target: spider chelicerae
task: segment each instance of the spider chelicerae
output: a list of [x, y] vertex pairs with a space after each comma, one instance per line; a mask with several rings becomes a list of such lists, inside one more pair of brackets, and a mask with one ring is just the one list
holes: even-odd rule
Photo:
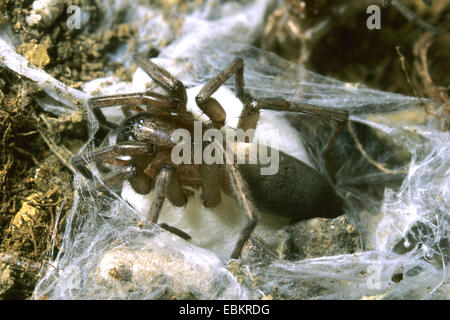
[[[242, 249], [258, 222], [258, 210], [299, 220], [320, 217], [333, 218], [343, 214], [342, 202], [326, 178], [304, 163], [280, 151], [278, 174], [262, 176], [259, 170], [262, 164], [212, 163], [187, 163], [175, 164], [171, 158], [171, 152], [176, 143], [170, 136], [174, 131], [181, 128], [194, 133], [194, 115], [186, 109], [187, 97], [185, 86], [168, 72], [143, 56], [135, 55], [133, 61], [169, 94], [165, 95], [150, 91], [137, 93], [110, 95], [91, 98], [88, 104], [100, 125], [93, 139], [98, 147], [111, 129], [117, 132], [116, 145], [102, 147], [73, 157], [72, 164], [86, 178], [93, 179], [87, 164], [106, 162], [118, 167], [101, 178], [106, 185], [113, 185], [127, 180], [138, 194], [146, 194], [153, 190], [153, 198], [146, 220], [156, 224], [166, 197], [174, 206], [183, 207], [194, 192], [200, 192], [204, 207], [216, 207], [221, 201], [221, 191], [233, 194], [248, 219], [240, 233], [231, 255], [232, 260], [240, 257]], [[244, 88], [244, 61], [237, 57], [219, 74], [206, 83], [196, 97], [197, 106], [211, 119], [203, 125], [203, 130], [222, 127], [226, 119], [226, 113], [218, 101], [211, 96], [231, 77], [235, 74], [235, 93], [244, 105], [237, 126], [241, 130], [255, 129], [259, 118], [259, 111], [263, 109], [306, 113], [336, 120], [338, 123], [325, 150], [329, 153], [340, 129], [348, 118], [346, 111], [287, 101], [280, 98], [257, 99], [246, 94]], [[126, 118], [120, 125], [107, 120], [101, 108], [121, 106]], [[162, 224], [164, 228], [188, 240], [188, 235], [174, 227]], [[203, 148], [214, 141], [204, 142]]]

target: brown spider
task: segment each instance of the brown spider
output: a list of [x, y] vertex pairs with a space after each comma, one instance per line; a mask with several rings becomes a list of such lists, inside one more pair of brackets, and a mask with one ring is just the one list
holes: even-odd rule
[[[105, 175], [102, 179], [106, 185], [112, 185], [127, 179], [136, 193], [145, 194], [154, 189], [154, 196], [147, 218], [153, 223], [157, 223], [165, 197], [175, 206], [181, 207], [187, 203], [187, 198], [196, 191], [200, 191], [204, 207], [216, 207], [221, 201], [221, 191], [234, 194], [248, 219], [240, 234], [230, 258], [238, 258], [243, 247], [258, 222], [257, 208], [272, 214], [287, 216], [294, 220], [299, 220], [320, 217], [332, 218], [343, 214], [342, 202], [326, 179], [312, 168], [300, 161], [279, 151], [279, 170], [277, 174], [262, 176], [259, 171], [260, 164], [252, 165], [191, 163], [174, 164], [171, 159], [171, 151], [177, 142], [171, 139], [171, 133], [180, 127], [194, 133], [194, 116], [186, 110], [187, 95], [183, 83], [146, 58], [136, 55], [134, 60], [155, 82], [168, 92], [168, 97], [154, 92], [123, 94], [97, 97], [89, 99], [89, 105], [101, 126], [94, 137], [97, 144], [106, 137], [106, 133], [111, 129], [117, 131], [116, 145], [98, 148], [93, 151], [78, 155], [72, 158], [72, 163], [88, 180], [93, 178], [86, 164], [90, 162], [108, 162], [120, 167]], [[205, 124], [203, 130], [222, 127], [226, 118], [226, 113], [218, 102], [210, 96], [235, 73], [235, 93], [244, 105], [237, 127], [244, 130], [256, 128], [260, 109], [308, 113], [337, 120], [342, 125], [348, 118], [348, 112], [333, 109], [291, 102], [277, 98], [255, 99], [245, 95], [243, 71], [244, 63], [242, 59], [236, 58], [218, 75], [207, 83], [196, 97], [196, 103], [211, 121]], [[122, 105], [124, 113], [129, 116], [120, 125], [108, 121], [101, 110], [101, 108]], [[173, 227], [163, 225], [161, 226], [185, 238], [190, 237]], [[327, 150], [333, 145], [335, 139], [331, 138]], [[338, 125], [334, 133], [333, 138], [342, 126]], [[128, 156], [129, 160], [124, 160], [122, 156]], [[134, 116], [130, 111], [137, 112]]]

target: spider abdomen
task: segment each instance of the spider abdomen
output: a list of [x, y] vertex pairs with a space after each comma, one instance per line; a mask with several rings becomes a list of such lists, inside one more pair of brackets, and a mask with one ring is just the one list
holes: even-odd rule
[[262, 211], [271, 214], [287, 217], [295, 221], [317, 217], [334, 218], [343, 214], [342, 202], [326, 178], [304, 163], [280, 151], [279, 152], [279, 169], [277, 173], [273, 175], [261, 175], [260, 169], [261, 165], [255, 165], [247, 164], [239, 165], [240, 172], [246, 181], [253, 200], [257, 208]]

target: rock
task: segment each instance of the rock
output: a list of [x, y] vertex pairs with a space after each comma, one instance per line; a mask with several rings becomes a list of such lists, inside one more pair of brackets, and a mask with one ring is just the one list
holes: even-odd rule
[[277, 255], [261, 237], [253, 233], [249, 238], [247, 242], [244, 246], [241, 255], [241, 260], [245, 263], [269, 263], [276, 259], [277, 259]]
[[[159, 241], [150, 238], [144, 247], [135, 248], [123, 246], [105, 251], [96, 269], [96, 282], [106, 290], [108, 296], [121, 298], [126, 297], [133, 299], [202, 299], [214, 297], [216, 299], [240, 299], [247, 297], [236, 280], [216, 256], [203, 249], [183, 245], [183, 241], [179, 240], [181, 246], [176, 249], [164, 244], [158, 247]], [[169, 239], [175, 237], [166, 233], [161, 239]]]
[[302, 259], [353, 253], [362, 249], [361, 240], [361, 235], [357, 229], [351, 224], [344, 215], [334, 219], [318, 218], [302, 221], [288, 226], [270, 235], [263, 233], [258, 234], [253, 233], [243, 248], [241, 256], [241, 260], [243, 264], [267, 264], [277, 260], [297, 260]]
[[351, 224], [344, 215], [334, 219], [318, 218], [302, 221], [284, 228], [290, 235], [288, 242], [288, 251], [286, 254], [287, 258], [295, 260], [301, 259], [344, 254], [350, 254], [362, 249], [360, 232]]

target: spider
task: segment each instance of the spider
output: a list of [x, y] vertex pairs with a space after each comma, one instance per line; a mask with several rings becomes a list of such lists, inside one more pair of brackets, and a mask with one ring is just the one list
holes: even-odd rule
[[[88, 105], [101, 126], [94, 135], [97, 147], [111, 129], [117, 132], [116, 145], [99, 147], [91, 151], [72, 157], [72, 164], [86, 179], [92, 179], [92, 175], [88, 168], [87, 163], [108, 162], [118, 167], [105, 175], [102, 179], [106, 185], [114, 185], [127, 179], [134, 190], [140, 194], [146, 194], [154, 189], [154, 196], [146, 220], [157, 224], [162, 205], [166, 198], [175, 206], [182, 207], [194, 192], [200, 192], [204, 207], [216, 207], [221, 201], [221, 191], [234, 195], [248, 219], [240, 233], [231, 255], [232, 260], [239, 258], [243, 247], [257, 224], [259, 215], [257, 209], [271, 214], [287, 216], [294, 220], [299, 220], [320, 217], [333, 218], [343, 214], [342, 202], [326, 178], [304, 163], [280, 151], [279, 156], [279, 172], [274, 175], [261, 175], [259, 171], [260, 163], [239, 165], [235, 163], [215, 164], [173, 163], [171, 159], [171, 151], [176, 142], [171, 139], [171, 133], [180, 127], [193, 133], [194, 117], [186, 108], [187, 96], [185, 86], [167, 71], [141, 55], [135, 55], [133, 61], [169, 94], [163, 95], [149, 91], [140, 93], [120, 94], [89, 98]], [[279, 98], [256, 99], [244, 93], [244, 61], [240, 58], [236, 58], [219, 74], [207, 82], [196, 97], [196, 103], [210, 120], [203, 124], [204, 130], [211, 128], [222, 128], [226, 119], [226, 113], [218, 101], [210, 96], [233, 75], [235, 75], [235, 93], [244, 105], [237, 127], [244, 130], [255, 129], [259, 118], [259, 111], [263, 109], [307, 113], [336, 120], [338, 123], [328, 144], [327, 151], [331, 149], [339, 130], [348, 118], [348, 112], [328, 108], [292, 102]], [[127, 116], [120, 125], [107, 120], [101, 108], [120, 105]], [[163, 224], [162, 227], [188, 240], [189, 236], [176, 228]]]

